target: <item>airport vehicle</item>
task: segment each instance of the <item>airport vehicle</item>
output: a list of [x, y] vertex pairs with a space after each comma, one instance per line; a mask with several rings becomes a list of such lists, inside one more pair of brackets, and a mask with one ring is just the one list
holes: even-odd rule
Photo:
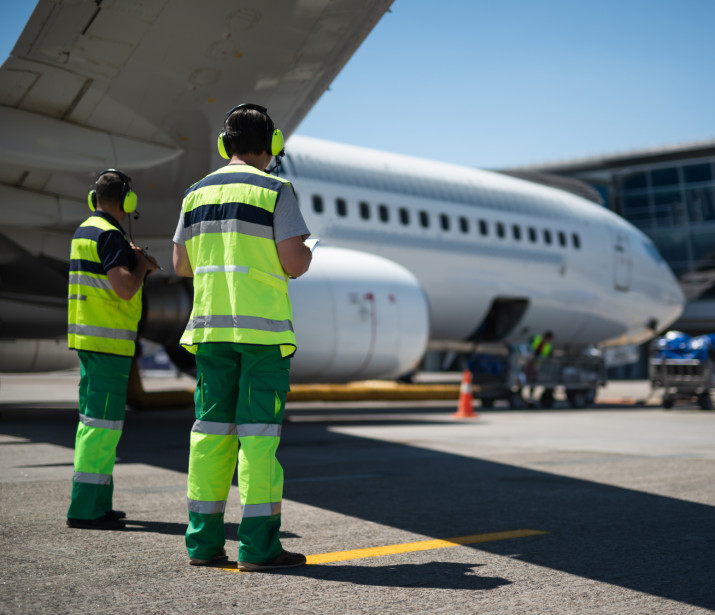
[[[482, 345], [482, 351], [471, 356], [468, 362], [474, 386], [474, 396], [480, 400], [482, 407], [492, 407], [497, 400], [505, 400], [513, 410], [537, 405], [543, 408], [553, 408], [556, 390], [562, 391], [573, 408], [584, 408], [595, 400], [598, 387], [606, 384], [605, 364], [601, 353], [591, 347], [572, 355], [567, 355], [562, 352], [535, 361], [533, 354], [527, 345], [523, 344]], [[540, 392], [537, 400], [534, 394]]]
[[[1, 148], [0, 200], [4, 221], [0, 234], [0, 336], [14, 340], [12, 359], [37, 354], [38, 341], [59, 338], [65, 333], [67, 266], [70, 239], [76, 225], [87, 216], [85, 195], [98, 170], [116, 166], [132, 176], [142, 218], [129, 223], [138, 244], [147, 245], [167, 270], [183, 189], [221, 164], [215, 145], [225, 110], [244, 99], [267, 104], [274, 120], [289, 136], [391, 2], [383, 1], [357, 3], [346, 0], [284, 3], [282, 9], [254, 0], [237, 9], [227, 0], [202, 5], [184, 0], [136, 5], [40, 0], [10, 59], [0, 69], [0, 117], [6, 127]], [[516, 343], [550, 327], [556, 332], [555, 344], [570, 351], [592, 344], [641, 343], [667, 327], [682, 311], [684, 297], [673, 275], [648, 238], [615, 214], [588, 200], [567, 192], [496, 173], [292, 136], [280, 172], [293, 182], [308, 226], [321, 241], [308, 274], [290, 283], [298, 345], [291, 372], [294, 382], [333, 382], [398, 376], [414, 368], [427, 349], [470, 354], [482, 343]], [[148, 278], [142, 337], [164, 345], [173, 359], [182, 360], [177, 341], [189, 315], [191, 285], [168, 273]], [[173, 36], [189, 23], [195, 26], [191, 36]]]
[[649, 373], [652, 390], [662, 388], [662, 406], [670, 410], [678, 400], [696, 401], [701, 409], [711, 410], [713, 406], [711, 390], [715, 388], [715, 335], [705, 335], [692, 338], [680, 332], [672, 331], [654, 343], [649, 361]]

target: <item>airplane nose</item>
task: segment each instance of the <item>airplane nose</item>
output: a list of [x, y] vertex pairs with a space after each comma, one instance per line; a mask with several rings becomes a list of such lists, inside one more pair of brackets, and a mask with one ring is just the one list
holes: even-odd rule
[[655, 304], [661, 306], [659, 311], [662, 312], [657, 319], [660, 325], [653, 330], [665, 330], [680, 317], [684, 309], [686, 302], [686, 297], [677, 278], [666, 264], [662, 263], [662, 268], [666, 270], [658, 273], [661, 281], [659, 297]]

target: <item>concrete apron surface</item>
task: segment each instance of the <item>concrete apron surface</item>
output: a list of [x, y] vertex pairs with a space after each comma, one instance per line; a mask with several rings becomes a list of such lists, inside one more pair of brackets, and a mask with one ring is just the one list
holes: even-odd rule
[[310, 566], [268, 573], [237, 573], [235, 566], [240, 505], [236, 486], [231, 489], [226, 517], [228, 564], [210, 567], [190, 567], [183, 543], [186, 520], [186, 478], [189, 432], [194, 419], [192, 409], [128, 412], [115, 470], [115, 507], [128, 512], [125, 531], [70, 530], [64, 523], [71, 485], [76, 404], [56, 379], [25, 379], [26, 392], [13, 397], [0, 387], [0, 499], [2, 570], [0, 585], [0, 613], [490, 613], [705, 614], [715, 609], [715, 413], [684, 407], [671, 411], [649, 406], [600, 404], [590, 410], [510, 410], [504, 407], [478, 412], [474, 419], [454, 420], [455, 403], [439, 402], [294, 404], [290, 409], [278, 454], [286, 474], [282, 538], [285, 549], [307, 553]]

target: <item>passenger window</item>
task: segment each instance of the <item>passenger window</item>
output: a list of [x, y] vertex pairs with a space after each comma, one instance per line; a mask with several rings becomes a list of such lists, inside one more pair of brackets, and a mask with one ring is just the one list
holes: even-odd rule
[[552, 238], [551, 231], [547, 229], [544, 229], [543, 232], [544, 242], [549, 246], [552, 242]]
[[361, 218], [365, 219], [366, 220], [370, 219], [370, 208], [368, 203], [363, 201], [359, 203], [360, 213]]
[[323, 200], [321, 196], [319, 195], [313, 195], [312, 200], [313, 205], [313, 209], [315, 213], [321, 213], [324, 211]]
[[521, 240], [521, 228], [517, 225], [512, 225], [512, 228], [513, 238], [518, 241]]
[[343, 217], [347, 215], [347, 204], [345, 200], [341, 198], [337, 198], [339, 199], [336, 199], [336, 210], [338, 215]]
[[378, 212], [379, 218], [381, 221], [386, 223], [389, 222], [389, 210], [387, 206], [381, 203], [378, 207]]
[[499, 222], [496, 223], [496, 228], [497, 236], [501, 238], [505, 238], [505, 228], [503, 223]]
[[561, 247], [566, 247], [567, 245], [566, 235], [564, 232], [560, 231], [558, 233], [559, 243]]
[[427, 212], [422, 210], [419, 213], [419, 215], [420, 225], [425, 228], [429, 228], [429, 216]]
[[460, 225], [460, 229], [462, 233], [468, 233], [469, 231], [469, 223], [466, 217], [460, 217], [459, 220]]
[[481, 235], [486, 236], [488, 235], [489, 230], [487, 221], [483, 219], [479, 219], [479, 227]]
[[575, 249], [580, 249], [581, 244], [579, 235], [575, 233], [572, 234], [572, 239], [573, 245]]
[[407, 225], [410, 223], [410, 219], [409, 212], [406, 208], [403, 207], [399, 209], [399, 213], [400, 221], [403, 225]]
[[440, 217], [440, 222], [441, 228], [445, 231], [449, 231], [450, 229], [450, 221], [449, 217], [445, 214], [441, 214]]
[[537, 232], [535, 228], [533, 227], [528, 227], [528, 232], [529, 240], [534, 243], [537, 242]]

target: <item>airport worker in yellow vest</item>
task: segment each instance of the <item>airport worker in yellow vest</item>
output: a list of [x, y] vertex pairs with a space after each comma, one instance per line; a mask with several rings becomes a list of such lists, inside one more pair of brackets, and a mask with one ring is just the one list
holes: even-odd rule
[[279, 539], [283, 478], [283, 471], [276, 457], [289, 382], [290, 359], [296, 350], [287, 280], [304, 274], [311, 264], [311, 251], [303, 242], [311, 235], [300, 213], [291, 183], [264, 171], [275, 155], [277, 162], [283, 153], [283, 136], [262, 106], [243, 103], [227, 113], [218, 142], [219, 153], [230, 162], [194, 184], [186, 191], [174, 241], [174, 268], [178, 275], [193, 277], [194, 292], [193, 309], [181, 343], [196, 356], [197, 384], [195, 395], [196, 419], [191, 431], [188, 485], [188, 526], [185, 539], [191, 565], [204, 565], [227, 559], [225, 550], [224, 511], [237, 461], [239, 490], [243, 510], [238, 532], [238, 569], [254, 571], [299, 566], [305, 563], [305, 556], [284, 550]]
[[79, 405], [79, 422], [76, 436], [73, 483], [67, 525], [74, 528], [113, 530], [123, 528], [125, 512], [112, 509], [113, 483], [112, 475], [116, 454], [116, 448], [123, 429], [128, 379], [142, 307], [142, 287], [146, 276], [157, 268], [156, 260], [128, 241], [121, 224], [137, 207], [137, 196], [132, 190], [130, 178], [119, 170], [107, 169], [100, 174], [88, 196], [88, 205], [94, 213], [77, 228], [71, 244], [68, 303], [68, 343], [70, 348], [77, 350], [80, 362]]
[[552, 342], [553, 338], [553, 334], [551, 331], [547, 331], [542, 335], [535, 335], [531, 342], [531, 348], [534, 353], [535, 360], [537, 360], [549, 357], [551, 354], [553, 346]]

